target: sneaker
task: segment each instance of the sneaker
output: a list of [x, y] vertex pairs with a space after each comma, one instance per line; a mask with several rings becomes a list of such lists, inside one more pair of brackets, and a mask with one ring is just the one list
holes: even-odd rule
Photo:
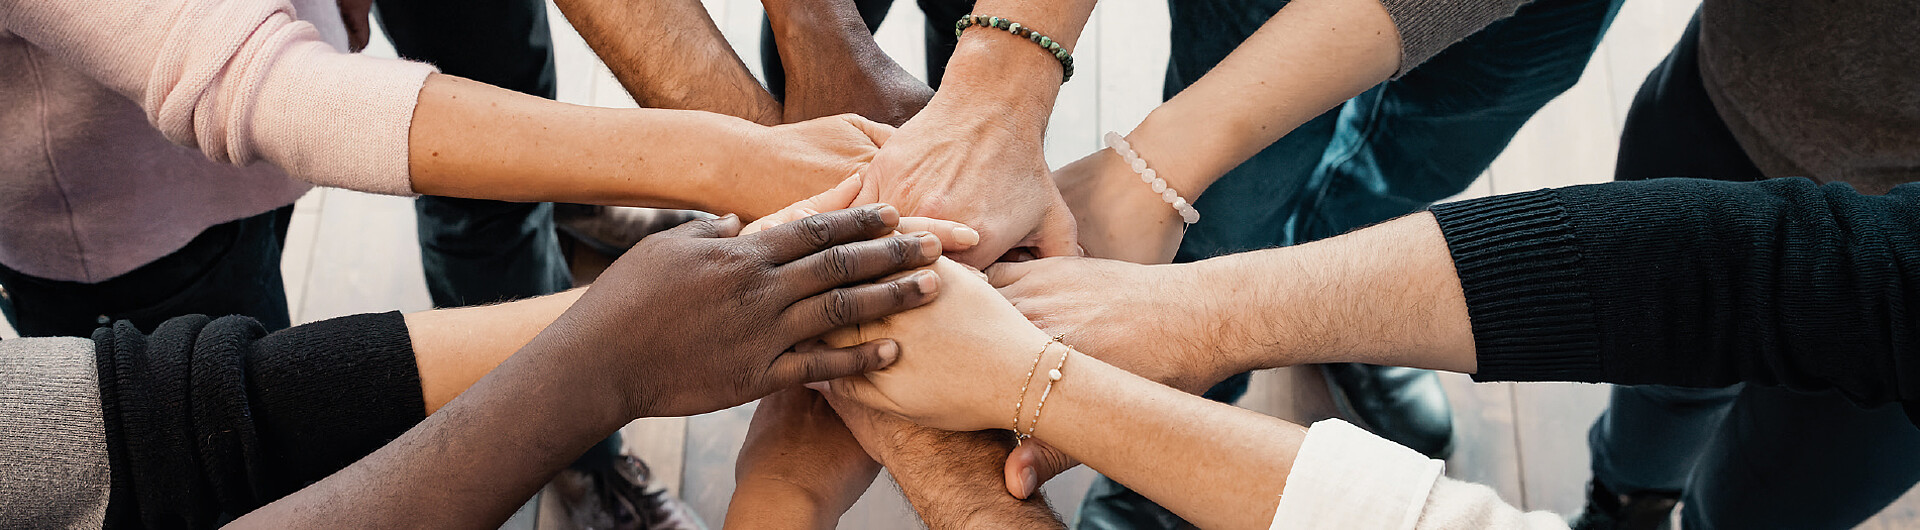
[[563, 527], [599, 530], [706, 530], [706, 525], [684, 501], [668, 493], [663, 486], [651, 482], [651, 472], [645, 463], [634, 457], [622, 454], [608, 466], [584, 469], [570, 468], [557, 475], [550, 485], [550, 492], [557, 496], [567, 522]]

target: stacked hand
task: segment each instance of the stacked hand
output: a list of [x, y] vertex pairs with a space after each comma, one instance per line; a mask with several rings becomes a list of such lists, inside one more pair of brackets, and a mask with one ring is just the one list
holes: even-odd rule
[[930, 263], [941, 251], [940, 241], [930, 235], [888, 237], [900, 220], [892, 206], [875, 205], [818, 216], [747, 236], [734, 237], [744, 225], [735, 217], [695, 221], [645, 239], [612, 265], [571, 308], [537, 337], [524, 352], [567, 357], [556, 364], [593, 375], [627, 398], [626, 417], [692, 415], [734, 406], [794, 385], [873, 370], [893, 362], [900, 350], [891, 340], [849, 345], [842, 348], [800, 351], [793, 346], [836, 328], [878, 318], [927, 303], [939, 288], [932, 274], [909, 275], [875, 283], [865, 282]]

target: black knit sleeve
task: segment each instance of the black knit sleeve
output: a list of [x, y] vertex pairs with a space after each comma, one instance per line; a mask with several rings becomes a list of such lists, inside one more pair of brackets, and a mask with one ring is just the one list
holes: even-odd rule
[[1843, 184], [1819, 186], [1801, 178], [1739, 183], [1685, 179], [1663, 179], [1544, 190], [1436, 206], [1432, 210], [1449, 244], [1466, 295], [1476, 342], [1480, 380], [1555, 380], [1718, 387], [1741, 381], [1809, 390], [1836, 389], [1861, 403], [1920, 402], [1920, 317], [1909, 309], [1920, 297], [1920, 185], [1903, 186], [1884, 196], [1862, 196]]
[[366, 455], [423, 419], [425, 409], [408, 333], [398, 312], [337, 318], [267, 334], [255, 320], [240, 316], [211, 319], [198, 315], [169, 319], [147, 336], [126, 321], [94, 332], [113, 485], [107, 527], [198, 528], [213, 527], [314, 482]]

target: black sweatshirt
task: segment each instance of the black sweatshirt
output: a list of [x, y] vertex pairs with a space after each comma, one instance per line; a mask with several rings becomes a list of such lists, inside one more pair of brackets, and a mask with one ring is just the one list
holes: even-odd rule
[[253, 319], [237, 316], [212, 319], [199, 315], [169, 319], [147, 336], [126, 321], [95, 331], [97, 365], [112, 481], [106, 527], [207, 528], [217, 526], [327, 476], [375, 450], [424, 419], [425, 407], [409, 336], [400, 313], [348, 316], [268, 333]]
[[1572, 381], [1712, 387], [1744, 382], [1812, 391], [1833, 389], [1864, 405], [1902, 402], [1912, 417], [1920, 404], [1920, 316], [1909, 309], [1920, 301], [1920, 184], [1903, 185], [1882, 196], [1862, 196], [1843, 183], [1818, 186], [1803, 178], [1741, 183], [1688, 179], [1661, 179], [1552, 189], [1438, 205], [1432, 208], [1451, 250], [1470, 311], [1481, 381]]

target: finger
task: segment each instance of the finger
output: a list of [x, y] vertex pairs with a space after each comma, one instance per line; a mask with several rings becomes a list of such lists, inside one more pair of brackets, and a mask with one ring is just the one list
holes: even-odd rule
[[707, 219], [697, 219], [689, 221], [661, 234], [672, 237], [709, 238], [724, 238], [737, 236], [744, 227], [738, 216], [733, 213], [722, 217]]
[[1008, 262], [998, 263], [989, 267], [985, 270], [989, 284], [998, 289], [1006, 287], [1017, 282], [1036, 267], [1039, 261], [1028, 261], [1026, 262]]
[[896, 129], [891, 126], [869, 120], [856, 114], [844, 114], [843, 117], [869, 137], [876, 146], [884, 146]]
[[777, 269], [784, 282], [783, 288], [797, 297], [810, 296], [839, 287], [929, 265], [942, 254], [942, 242], [932, 234], [921, 232], [841, 245], [802, 258]]
[[980, 241], [980, 234], [963, 223], [923, 217], [902, 217], [897, 230], [904, 233], [929, 232], [940, 238], [946, 252], [957, 252], [967, 250], [977, 245]]
[[1041, 223], [1037, 230], [1029, 239], [1036, 255], [1041, 258], [1059, 256], [1078, 256], [1082, 252], [1077, 240], [1077, 225], [1070, 210], [1062, 203], [1057, 203], [1041, 218]]
[[776, 263], [786, 263], [843, 244], [872, 239], [891, 233], [900, 220], [899, 211], [891, 205], [875, 204], [861, 207], [822, 213], [773, 227], [751, 236], [768, 251], [768, 257]]
[[829, 211], [843, 209], [851, 206], [853, 197], [858, 194], [861, 185], [860, 176], [857, 174], [842, 181], [831, 189], [788, 206], [778, 211], [756, 220], [741, 231], [741, 235], [753, 234], [775, 226], [813, 215], [823, 210]]
[[900, 345], [891, 339], [880, 339], [846, 347], [803, 352], [791, 351], [784, 353], [773, 362], [768, 371], [772, 386], [776, 388], [783, 388], [861, 374], [886, 367], [899, 357]]
[[1005, 478], [1009, 493], [1020, 499], [1027, 499], [1043, 484], [1063, 472], [1079, 465], [1074, 459], [1038, 440], [1030, 440], [1017, 447], [1009, 454], [1005, 468]]
[[906, 418], [905, 410], [883, 393], [863, 374], [805, 385], [826, 395], [831, 403], [837, 400], [851, 403]]
[[819, 336], [837, 328], [871, 321], [923, 305], [934, 298], [939, 288], [939, 276], [931, 271], [920, 271], [903, 277], [879, 283], [858, 285], [834, 290], [805, 299], [788, 308], [783, 316], [784, 327], [790, 337], [796, 339]]

